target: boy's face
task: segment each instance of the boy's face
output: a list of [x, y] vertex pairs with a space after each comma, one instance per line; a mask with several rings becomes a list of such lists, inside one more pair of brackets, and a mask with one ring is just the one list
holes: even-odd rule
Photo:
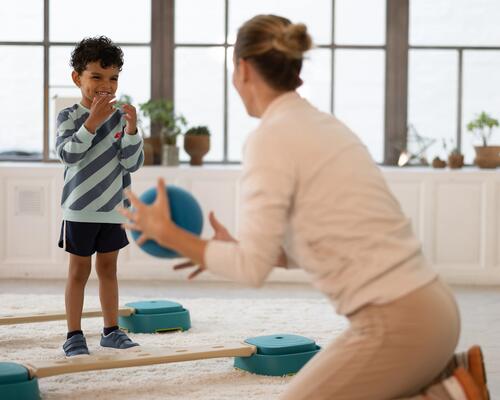
[[82, 97], [82, 104], [89, 109], [95, 96], [105, 95], [115, 95], [118, 85], [119, 70], [115, 65], [107, 68], [102, 68], [99, 61], [96, 62], [88, 63], [85, 69], [80, 76], [76, 71], [72, 71], [72, 78], [75, 84], [81, 89]]

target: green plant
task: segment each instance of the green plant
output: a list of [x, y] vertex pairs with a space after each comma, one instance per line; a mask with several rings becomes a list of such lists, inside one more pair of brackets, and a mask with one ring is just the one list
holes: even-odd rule
[[151, 124], [158, 124], [161, 128], [161, 134], [165, 144], [176, 145], [177, 136], [181, 134], [183, 129], [187, 125], [187, 121], [183, 115], [175, 113], [173, 102], [162, 99], [150, 99], [148, 102], [140, 104], [139, 107], [144, 116], [150, 118]]
[[491, 117], [490, 115], [483, 111], [473, 120], [467, 124], [467, 130], [472, 133], [480, 137], [484, 147], [488, 146], [488, 141], [492, 134], [494, 128], [499, 126], [499, 121]]
[[192, 127], [185, 132], [186, 137], [187, 136], [189, 135], [198, 136], [210, 136], [210, 132], [207, 126], [199, 126], [195, 127]]

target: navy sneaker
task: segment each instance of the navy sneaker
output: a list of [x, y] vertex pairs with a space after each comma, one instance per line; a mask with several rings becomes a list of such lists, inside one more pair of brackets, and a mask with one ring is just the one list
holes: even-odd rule
[[83, 334], [76, 334], [70, 338], [66, 340], [66, 341], [63, 345], [63, 349], [67, 357], [82, 355], [89, 355], [89, 351], [87, 345], [86, 340]]
[[128, 337], [126, 333], [118, 329], [106, 335], [101, 334], [100, 346], [118, 349], [125, 349], [139, 345], [138, 343], [134, 342]]

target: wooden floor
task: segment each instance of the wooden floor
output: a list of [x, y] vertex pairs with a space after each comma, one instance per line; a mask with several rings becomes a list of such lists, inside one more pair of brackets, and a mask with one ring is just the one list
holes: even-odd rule
[[[476, 343], [481, 345], [485, 353], [489, 384], [492, 400], [500, 399], [500, 287], [453, 287], [460, 306], [462, 318], [462, 334], [458, 350], [462, 350]], [[120, 292], [129, 296], [140, 296], [147, 292], [148, 296], [156, 296], [160, 298], [196, 298], [200, 297], [223, 298], [276, 298], [288, 296], [314, 298], [322, 295], [309, 286], [298, 284], [269, 284], [260, 289], [252, 289], [229, 283], [203, 282], [131, 282], [121, 281], [120, 286]], [[64, 292], [64, 281], [0, 280], [0, 293], [28, 293], [55, 294]], [[90, 281], [87, 288], [87, 293], [98, 294], [96, 282]]]

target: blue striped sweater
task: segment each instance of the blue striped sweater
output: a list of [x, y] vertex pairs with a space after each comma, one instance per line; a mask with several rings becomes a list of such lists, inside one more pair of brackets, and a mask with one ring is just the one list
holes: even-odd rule
[[61, 111], [58, 116], [57, 123], [57, 129], [56, 150], [59, 158], [64, 165], [64, 184], [61, 202], [64, 220], [82, 222], [121, 223], [125, 222], [125, 218], [116, 211], [116, 206], [121, 205], [126, 207], [130, 206], [129, 201], [125, 198], [123, 190], [131, 186], [131, 174], [143, 165], [143, 141], [140, 134], [130, 135], [125, 133], [126, 122], [120, 110], [116, 111], [92, 134], [84, 127], [84, 123], [88, 117], [90, 110], [78, 103]]

